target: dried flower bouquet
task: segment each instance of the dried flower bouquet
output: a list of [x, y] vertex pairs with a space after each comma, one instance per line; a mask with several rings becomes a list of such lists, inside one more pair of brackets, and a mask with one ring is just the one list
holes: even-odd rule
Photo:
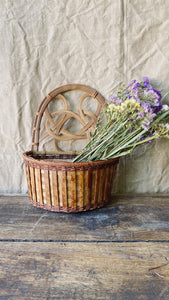
[[109, 99], [109, 103], [106, 110], [107, 119], [107, 123], [105, 124], [101, 115], [96, 128], [93, 137], [87, 145], [73, 161], [75, 162], [101, 160], [106, 159], [110, 159], [128, 154], [133, 151], [134, 148], [142, 144], [148, 144], [154, 139], [162, 137], [169, 138], [169, 106], [163, 102], [168, 93], [167, 93], [162, 97], [161, 93], [151, 85], [147, 77], [143, 77], [141, 82], [134, 80], [126, 86], [124, 85], [120, 87], [116, 94], [113, 93]]

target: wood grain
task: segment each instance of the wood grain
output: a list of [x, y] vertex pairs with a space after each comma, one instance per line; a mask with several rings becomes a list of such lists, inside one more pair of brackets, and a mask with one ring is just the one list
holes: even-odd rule
[[31, 299], [60, 299], [64, 300], [71, 299], [82, 299], [87, 300], [91, 299], [128, 300], [134, 300], [138, 299], [149, 300], [169, 299], [169, 243], [163, 243], [127, 243], [62, 243], [11, 243], [0, 242], [0, 255], [1, 259], [0, 268], [0, 299], [6, 300], [9, 299], [16, 300], [20, 299], [24, 300]]
[[156, 195], [152, 196], [148, 195], [114, 195], [109, 205], [103, 208], [81, 213], [71, 214], [49, 212], [32, 206], [27, 196], [23, 197], [19, 196], [0, 196], [0, 240], [7, 239], [27, 239], [56, 240], [95, 241], [144, 241], [169, 240], [169, 195]]
[[169, 194], [164, 195], [114, 195], [108, 206], [101, 209], [76, 214], [54, 213], [33, 207], [26, 196], [0, 196], [0, 299], [5, 300], [39, 300], [94, 300], [169, 300], [169, 200]]

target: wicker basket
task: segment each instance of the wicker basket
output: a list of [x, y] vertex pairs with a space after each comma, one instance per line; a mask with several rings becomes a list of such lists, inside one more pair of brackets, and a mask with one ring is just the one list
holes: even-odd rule
[[[93, 132], [99, 114], [101, 109], [106, 106], [104, 98], [95, 90], [88, 86], [77, 84], [70, 84], [59, 87], [52, 91], [44, 98], [39, 107], [35, 116], [32, 139], [32, 146], [31, 151], [25, 152], [23, 155], [25, 165], [29, 196], [33, 205], [47, 210], [61, 212], [76, 212], [89, 210], [104, 206], [110, 200], [112, 183], [114, 178], [119, 159], [85, 162], [74, 162], [69, 161], [78, 153], [72, 152], [66, 152], [62, 150], [58, 144], [58, 141], [75, 139], [78, 140], [89, 138]], [[49, 114], [48, 104], [54, 99], [60, 99], [67, 106], [67, 100], [63, 94], [68, 91], [79, 90], [85, 93], [80, 99], [78, 110], [74, 112], [69, 111], [67, 107], [66, 108]], [[54, 139], [57, 153], [40, 153], [38, 150], [39, 143], [41, 119], [45, 112], [47, 118], [46, 127], [46, 133]], [[75, 134], [70, 133], [63, 128], [65, 123], [72, 118], [76, 118], [85, 127]], [[95, 114], [86, 110], [82, 110], [82, 102], [88, 97], [95, 98], [98, 102], [98, 106]], [[57, 120], [53, 119], [57, 114]]]

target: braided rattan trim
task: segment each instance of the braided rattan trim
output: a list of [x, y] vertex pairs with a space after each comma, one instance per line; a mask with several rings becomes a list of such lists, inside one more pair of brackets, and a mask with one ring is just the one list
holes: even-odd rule
[[[103, 160], [91, 162], [83, 162], [75, 163], [67, 161], [66, 160], [74, 157], [74, 155], [63, 154], [55, 155], [41, 155], [43, 154], [37, 155], [36, 153], [35, 157], [31, 151], [23, 154], [23, 157], [25, 164], [29, 166], [37, 169], [52, 170], [58, 170], [71, 171], [78, 170], [99, 169], [104, 169], [114, 165], [117, 165], [119, 161], [119, 158], [114, 159], [110, 160]], [[47, 159], [58, 159], [58, 162], [47, 161], [49, 160]], [[59, 159], [65, 159], [65, 161], [59, 161]]]
[[92, 170], [101, 169], [105, 169], [112, 165], [117, 164], [117, 162], [109, 165], [106, 164], [90, 166], [78, 166], [80, 167], [74, 166], [76, 167], [70, 166], [58, 166], [42, 165], [34, 163], [27, 161], [25, 161], [25, 164], [30, 167], [37, 169], [46, 170], [66, 171], [82, 171], [91, 169]]
[[101, 201], [98, 205], [94, 204], [89, 204], [85, 206], [79, 207], [81, 206], [76, 206], [75, 208], [69, 207], [65, 208], [58, 206], [52, 206], [33, 201], [29, 196], [29, 198], [30, 200], [33, 205], [37, 207], [42, 208], [46, 210], [57, 212], [74, 213], [82, 211], [92, 210], [98, 208], [102, 207], [106, 204], [107, 204], [109, 200], [102, 202]]

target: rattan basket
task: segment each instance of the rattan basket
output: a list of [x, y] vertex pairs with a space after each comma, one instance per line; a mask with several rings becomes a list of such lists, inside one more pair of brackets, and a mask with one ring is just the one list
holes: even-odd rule
[[[106, 102], [102, 95], [92, 88], [88, 86], [79, 84], [69, 84], [57, 88], [49, 93], [40, 104], [35, 117], [32, 138], [32, 146], [31, 151], [25, 152], [23, 155], [25, 165], [29, 196], [33, 205], [47, 210], [59, 212], [77, 212], [89, 210], [104, 206], [110, 200], [112, 184], [116, 171], [119, 159], [85, 162], [73, 162], [69, 161], [78, 153], [72, 152], [67, 152], [60, 148], [58, 141], [78, 140], [90, 138], [92, 134], [96, 124], [98, 116], [102, 108], [106, 106]], [[56, 153], [39, 153], [39, 147], [41, 120], [44, 114], [47, 117], [45, 138], [48, 135], [55, 140]], [[85, 92], [80, 99], [77, 111], [73, 112], [68, 110], [67, 103], [67, 99], [63, 93], [74, 90], [79, 90]], [[73, 118], [75, 118], [84, 126], [79, 132], [73, 134], [64, 129], [64, 123]], [[95, 114], [89, 110], [84, 110], [82, 106], [83, 102], [88, 97], [98, 100], [98, 105]], [[54, 99], [60, 99], [64, 104], [64, 108], [55, 112], [50, 113], [48, 107], [49, 103]]]

